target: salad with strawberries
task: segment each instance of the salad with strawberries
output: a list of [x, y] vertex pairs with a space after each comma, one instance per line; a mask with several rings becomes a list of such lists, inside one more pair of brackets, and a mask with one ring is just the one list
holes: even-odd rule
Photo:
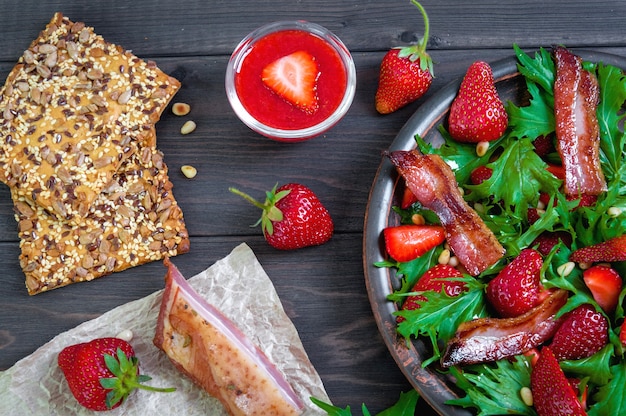
[[521, 414], [526, 415], [609, 415], [626, 414], [626, 348], [626, 334], [623, 278], [626, 274], [626, 135], [623, 130], [626, 80], [622, 69], [599, 62], [586, 62], [565, 47], [543, 48], [530, 56], [514, 45], [519, 71], [526, 84], [526, 97], [521, 104], [500, 101], [489, 65], [480, 61], [469, 67], [446, 121], [438, 128], [444, 143], [436, 146], [416, 135], [416, 150], [387, 153], [401, 176], [397, 191], [402, 195], [394, 209], [400, 224], [387, 226], [382, 235], [388, 257], [375, 265], [393, 269], [397, 288], [387, 299], [396, 304], [397, 333], [408, 341], [420, 337], [429, 347], [422, 364], [455, 379], [459, 397], [446, 403], [474, 410], [479, 415]]

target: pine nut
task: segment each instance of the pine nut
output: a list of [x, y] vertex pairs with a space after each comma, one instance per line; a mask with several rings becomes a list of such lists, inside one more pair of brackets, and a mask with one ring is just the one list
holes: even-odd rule
[[132, 340], [133, 336], [133, 332], [129, 329], [125, 329], [118, 333], [115, 337], [126, 341], [128, 342]]
[[185, 135], [190, 133], [194, 131], [196, 128], [196, 124], [194, 121], [190, 120], [189, 120], [185, 122], [181, 128], [181, 134]]
[[574, 262], [566, 262], [557, 268], [557, 272], [560, 276], [565, 277], [566, 277], [574, 270], [575, 264]]
[[411, 220], [413, 224], [418, 225], [424, 225], [425, 223], [425, 219], [421, 214], [417, 214], [412, 215]]
[[455, 267], [459, 266], [459, 262], [458, 257], [454, 256], [451, 256], [448, 262], [448, 265], [454, 267]]
[[579, 267], [583, 270], [589, 269], [592, 265], [592, 263], [586, 262], [581, 262], [580, 264], [579, 262]]
[[177, 116], [182, 116], [187, 115], [190, 111], [190, 104], [178, 102], [173, 104], [172, 109], [173, 114]]
[[448, 264], [449, 264], [451, 256], [451, 254], [449, 250], [445, 249], [443, 249], [438, 258], [438, 263], [443, 265]]
[[607, 210], [607, 214], [611, 217], [615, 218], [621, 215], [623, 211], [623, 209], [621, 208], [612, 206]]
[[476, 152], [477, 156], [481, 157], [485, 155], [490, 146], [489, 142], [485, 141], [480, 141], [482, 142], [477, 143], [476, 148]]
[[185, 177], [190, 178], [190, 179], [195, 177], [197, 174], [197, 169], [190, 165], [183, 165], [181, 168], [181, 170]]
[[520, 389], [520, 396], [523, 402], [528, 406], [533, 406], [533, 402], [534, 403], [531, 389], [525, 386]]

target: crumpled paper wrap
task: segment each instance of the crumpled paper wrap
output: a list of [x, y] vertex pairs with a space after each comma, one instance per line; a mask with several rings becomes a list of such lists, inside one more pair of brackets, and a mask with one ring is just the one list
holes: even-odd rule
[[[89, 415], [94, 413], [80, 406], [73, 397], [62, 373], [57, 364], [57, 355], [66, 346], [104, 336], [113, 336], [129, 328], [133, 333], [132, 344], [139, 359], [142, 372], [153, 377], [147, 384], [162, 387], [176, 387], [174, 393], [151, 393], [136, 389], [121, 407], [105, 413], [109, 415], [227, 415], [222, 405], [175, 369], [165, 354], [152, 344], [163, 290], [141, 299], [125, 304], [56, 337], [0, 375], [0, 415]], [[240, 244], [229, 255], [187, 281], [204, 298], [236, 323], [282, 372], [307, 407], [303, 415], [327, 414], [311, 403], [310, 396], [329, 402], [320, 377], [308, 358], [296, 329], [286, 314], [272, 283], [250, 248], [245, 244]]]

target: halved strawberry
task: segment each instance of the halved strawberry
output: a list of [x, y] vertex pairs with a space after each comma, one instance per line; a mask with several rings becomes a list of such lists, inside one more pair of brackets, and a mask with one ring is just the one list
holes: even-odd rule
[[395, 260], [399, 262], [405, 262], [410, 261], [424, 254], [445, 241], [445, 236], [443, 227], [438, 225], [401, 225], [384, 228], [383, 233], [386, 249], [389, 255]]
[[540, 271], [543, 264], [543, 259], [540, 253], [533, 249], [524, 249], [517, 257], [501, 270], [499, 274], [487, 284], [486, 295], [490, 303], [502, 317], [515, 317], [524, 314], [540, 303], [549, 294], [540, 281]]
[[554, 144], [554, 139], [553, 135], [543, 135], [537, 137], [533, 140], [533, 144], [535, 152], [542, 158], [546, 156], [550, 153], [557, 151]]
[[[461, 272], [452, 266], [445, 264], [437, 264], [426, 271], [412, 288], [411, 292], [419, 292], [432, 291], [440, 293], [443, 289], [448, 296], [454, 297], [467, 290], [466, 283], [454, 279], [464, 276]], [[427, 301], [427, 297], [423, 295], [411, 295], [406, 298], [402, 305], [402, 310], [414, 310], [420, 308], [420, 302]], [[405, 321], [403, 316], [397, 316], [397, 322]]]
[[401, 208], [403, 209], [407, 209], [417, 202], [418, 200], [414, 193], [407, 187], [405, 186], [402, 197], [401, 204]]
[[574, 389], [566, 377], [557, 360], [549, 347], [544, 347], [536, 364], [533, 368], [531, 375], [531, 388], [534, 405], [539, 415], [550, 415], [555, 416], [562, 415], [579, 416], [586, 415], [584, 408], [578, 399]]
[[547, 168], [545, 169], [547, 170], [551, 173], [557, 178], [561, 180], [565, 180], [565, 170], [562, 165], [548, 164]]
[[[563, 242], [568, 248], [571, 247], [572, 242], [572, 238], [571, 234], [565, 231], [544, 231], [534, 240], [531, 246], [536, 246], [538, 251], [544, 256], [548, 255], [551, 251], [559, 242]], [[529, 216], [529, 222], [530, 220], [530, 214]]]
[[474, 169], [470, 174], [470, 180], [473, 185], [479, 185], [483, 182], [491, 178], [493, 173], [493, 169], [483, 165], [481, 165]]
[[594, 299], [603, 310], [607, 313], [612, 313], [615, 309], [617, 305], [619, 296], [622, 286], [622, 278], [616, 270], [608, 266], [602, 265], [596, 265], [584, 270], [583, 275], [584, 282], [591, 292]]
[[590, 304], [584, 304], [579, 306], [564, 316], [563, 321], [557, 330], [550, 345], [551, 349], [558, 360], [574, 360], [589, 357], [604, 347], [608, 342], [608, 331], [609, 327], [607, 319], [602, 314], [598, 312]]
[[620, 341], [623, 347], [626, 348], [626, 323], [622, 323], [620, 327], [619, 338]]
[[622, 235], [594, 245], [581, 248], [574, 251], [570, 256], [570, 260], [574, 262], [583, 262], [587, 263], [598, 262], [607, 262], [626, 261], [626, 235]]
[[587, 416], [583, 406], [579, 400], [573, 387], [565, 375], [553, 353], [549, 347], [543, 347], [541, 351], [540, 356], [532, 370], [531, 377], [531, 390], [535, 409], [539, 415], [564, 416]]
[[307, 113], [314, 113], [318, 108], [318, 99], [316, 93], [316, 86], [319, 73], [315, 59], [311, 54], [305, 51], [297, 51], [273, 61], [262, 70], [262, 81], [269, 88], [284, 99]]

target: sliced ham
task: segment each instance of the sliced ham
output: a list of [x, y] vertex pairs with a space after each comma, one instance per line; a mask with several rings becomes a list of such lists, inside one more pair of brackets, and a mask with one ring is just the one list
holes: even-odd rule
[[425, 155], [416, 150], [410, 151], [393, 151], [388, 156], [399, 172], [404, 178], [408, 187], [422, 205], [436, 213], [444, 229], [447, 243], [468, 273], [475, 276], [494, 264], [504, 255], [505, 251], [491, 230], [487, 227], [479, 216], [467, 203], [463, 198], [451, 168], [437, 155], [430, 154]]
[[302, 413], [304, 405], [282, 374], [258, 347], [251, 342], [234, 323], [196, 293], [174, 265], [167, 258], [164, 262], [168, 269], [165, 280], [166, 284], [157, 324], [154, 344], [166, 353], [176, 368], [189, 377], [198, 385], [220, 401], [231, 415], [298, 415]]
[[600, 146], [599, 126], [596, 111], [599, 100], [599, 86], [595, 75], [582, 68], [582, 59], [563, 47], [554, 47], [553, 54], [556, 65], [556, 77], [554, 85], [554, 103], [557, 144], [557, 149], [562, 161], [565, 172], [564, 190], [566, 195], [576, 197], [583, 195], [597, 195], [607, 190], [606, 180], [602, 171], [599, 158]]

